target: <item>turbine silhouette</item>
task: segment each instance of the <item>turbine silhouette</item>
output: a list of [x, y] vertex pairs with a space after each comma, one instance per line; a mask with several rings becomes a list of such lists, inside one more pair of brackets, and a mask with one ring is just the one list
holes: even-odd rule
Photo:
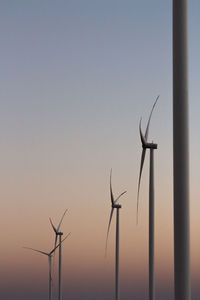
[[160, 96], [158, 96], [155, 101], [151, 110], [146, 129], [145, 134], [146, 135], [143, 135], [141, 127], [141, 118], [140, 120], [139, 129], [142, 146], [142, 151], [140, 167], [138, 184], [137, 201], [137, 224], [138, 222], [139, 198], [139, 195], [141, 179], [144, 162], [145, 161], [146, 149], [150, 149], [150, 162], [149, 183], [149, 300], [154, 300], [155, 296], [154, 279], [154, 150], [157, 149], [157, 144], [152, 143], [148, 143], [148, 139], [149, 127], [152, 114], [155, 106], [159, 97]]
[[[52, 300], [52, 256], [55, 251], [60, 245], [59, 243], [57, 246], [53, 248], [54, 249], [49, 252], [50, 253], [42, 251], [32, 248], [28, 247], [22, 247], [25, 249], [31, 250], [47, 256], [48, 256], [49, 270], [49, 300]], [[61, 242], [61, 243], [65, 241], [64, 240], [71, 234], [69, 233]]]
[[59, 237], [59, 271], [58, 269], [59, 274], [58, 285], [59, 283], [58, 294], [59, 292], [58, 299], [61, 300], [62, 298], [62, 273], [61, 275], [62, 269], [62, 248], [61, 244], [63, 232], [60, 231], [60, 228], [64, 217], [67, 211], [67, 209], [66, 209], [62, 216], [58, 225], [57, 228], [54, 225], [51, 219], [49, 217], [51, 225], [55, 233], [55, 243], [54, 247], [56, 247], [57, 243], [58, 235]]
[[105, 254], [107, 251], [107, 247], [108, 239], [110, 228], [111, 223], [114, 211], [114, 209], [118, 210], [116, 212], [116, 252], [115, 271], [115, 299], [118, 300], [119, 300], [119, 210], [121, 207], [121, 205], [117, 203], [119, 199], [122, 195], [126, 193], [126, 191], [125, 191], [122, 193], [115, 199], [114, 198], [112, 190], [112, 184], [111, 180], [112, 174], [112, 170], [111, 168], [110, 175], [110, 189], [111, 205], [111, 209], [107, 232], [106, 243]]

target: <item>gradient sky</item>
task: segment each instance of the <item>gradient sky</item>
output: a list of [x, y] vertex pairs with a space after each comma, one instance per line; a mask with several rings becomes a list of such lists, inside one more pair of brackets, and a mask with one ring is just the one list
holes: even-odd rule
[[[172, 1], [148, 0], [83, 0], [41, 0], [0, 0], [0, 83], [0, 134], [1, 148], [0, 171], [1, 223], [0, 298], [5, 300], [48, 299], [48, 267], [46, 258], [22, 249], [23, 245], [47, 251], [52, 248], [54, 237], [47, 217], [51, 216], [56, 223], [66, 207], [70, 210], [63, 223], [63, 233], [73, 232], [63, 248], [64, 262], [63, 299], [112, 300], [114, 284], [114, 221], [110, 234], [107, 259], [104, 258], [105, 239], [110, 208], [109, 189], [109, 171], [113, 167], [113, 188], [116, 195], [125, 189], [129, 192], [121, 201], [122, 205], [120, 230], [121, 238], [120, 252], [121, 294], [122, 299], [146, 300], [148, 288], [148, 226], [148, 154], [141, 186], [139, 225], [136, 227], [136, 197], [141, 148], [138, 130], [139, 119], [143, 115], [143, 129], [155, 97], [159, 94], [160, 98], [153, 116], [150, 131], [150, 138], [159, 144], [155, 154], [156, 212], [156, 288], [157, 300], [173, 300], [173, 216], [172, 177]], [[200, 299], [199, 279], [200, 275], [200, 224], [199, 217], [200, 211], [199, 158], [200, 148], [199, 135], [200, 89], [199, 78], [200, 62], [198, 58], [200, 51], [199, 31], [200, 27], [200, 0], [190, 0], [189, 5], [189, 65], [191, 186], [191, 259], [192, 299]], [[57, 287], [55, 272], [54, 295]]]

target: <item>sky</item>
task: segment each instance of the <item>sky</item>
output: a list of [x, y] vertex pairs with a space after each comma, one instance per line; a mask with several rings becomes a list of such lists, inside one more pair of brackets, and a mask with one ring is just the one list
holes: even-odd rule
[[[155, 153], [155, 253], [156, 299], [173, 300], [173, 250], [172, 117], [172, 1], [146, 0], [83, 0], [56, 1], [48, 0], [2, 0], [0, 4], [0, 83], [0, 136], [1, 146], [0, 171], [1, 223], [0, 298], [5, 300], [48, 299], [48, 263], [46, 257], [21, 248], [27, 246], [49, 252], [53, 248], [54, 236], [49, 221], [49, 216], [57, 224], [65, 208], [69, 210], [62, 224], [63, 234], [72, 233], [63, 244], [63, 299], [86, 300], [114, 299], [114, 262], [115, 218], [112, 224], [109, 238], [107, 258], [104, 257], [106, 233], [110, 209], [109, 186], [109, 171], [113, 169], [113, 189], [115, 196], [127, 189], [127, 193], [121, 200], [122, 208], [120, 212], [120, 291], [122, 299], [146, 300], [148, 293], [148, 168], [149, 158], [147, 154], [141, 186], [139, 214], [139, 223], [136, 227], [136, 211], [137, 189], [141, 149], [138, 127], [140, 116], [145, 129], [149, 112], [156, 97], [160, 96], [152, 118], [149, 138], [159, 145]], [[190, 173], [191, 263], [192, 300], [200, 299], [199, 279], [200, 275], [199, 200], [200, 196], [199, 177], [199, 119], [200, 103], [198, 97], [200, 93], [199, 77], [200, 63], [198, 56], [200, 52], [199, 30], [200, 26], [199, 12], [200, 4], [198, 0], [189, 0], [189, 88], [190, 110]], [[57, 254], [54, 264], [54, 297], [57, 295]]]

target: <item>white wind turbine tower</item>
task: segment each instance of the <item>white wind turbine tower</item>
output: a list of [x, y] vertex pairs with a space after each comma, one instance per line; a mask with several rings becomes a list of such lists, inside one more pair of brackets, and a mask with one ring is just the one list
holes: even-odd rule
[[141, 128], [141, 121], [140, 119], [139, 131], [140, 129], [140, 134], [142, 145], [143, 150], [142, 151], [140, 168], [138, 185], [137, 202], [137, 223], [138, 221], [138, 216], [139, 198], [139, 194], [141, 178], [144, 163], [146, 151], [146, 149], [150, 149], [150, 162], [149, 183], [149, 300], [154, 300], [155, 298], [155, 293], [154, 272], [154, 150], [157, 149], [157, 144], [153, 143], [148, 143], [148, 135], [150, 122], [153, 111], [159, 97], [160, 96], [158, 96], [152, 108], [147, 125], [145, 133], [145, 135], [143, 135]]
[[[52, 300], [52, 256], [55, 251], [59, 246], [60, 244], [57, 245], [57, 246], [53, 248], [54, 249], [49, 252], [49, 253], [35, 249], [28, 247], [22, 247], [25, 249], [31, 250], [47, 256], [48, 256], [49, 270], [49, 300]], [[64, 240], [71, 234], [69, 233], [62, 241], [61, 243], [65, 241]]]
[[67, 209], [66, 209], [62, 216], [58, 225], [57, 228], [54, 225], [51, 219], [49, 217], [51, 225], [55, 233], [55, 243], [54, 247], [56, 247], [57, 243], [58, 235], [59, 237], [59, 271], [59, 278], [58, 280], [59, 288], [58, 287], [59, 298], [57, 299], [61, 300], [62, 298], [62, 248], [61, 244], [63, 232], [60, 231], [60, 228], [64, 217], [67, 211]]
[[112, 190], [111, 175], [112, 177], [112, 170], [111, 168], [110, 177], [110, 189], [111, 205], [111, 209], [108, 227], [107, 233], [106, 244], [106, 252], [107, 250], [107, 245], [109, 232], [113, 214], [115, 207], [117, 211], [116, 212], [116, 257], [115, 274], [115, 300], [119, 300], [119, 210], [121, 207], [121, 205], [117, 203], [119, 199], [122, 195], [126, 193], [126, 191], [125, 191], [122, 193], [115, 199], [114, 198]]

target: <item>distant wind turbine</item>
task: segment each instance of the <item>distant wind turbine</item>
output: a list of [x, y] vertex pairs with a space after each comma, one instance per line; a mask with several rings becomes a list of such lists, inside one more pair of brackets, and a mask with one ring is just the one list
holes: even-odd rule
[[148, 143], [148, 135], [150, 122], [153, 111], [159, 97], [160, 96], [158, 96], [155, 101], [151, 110], [146, 129], [145, 134], [146, 135], [143, 135], [141, 127], [141, 119], [140, 121], [139, 128], [142, 145], [143, 150], [142, 151], [140, 168], [138, 185], [137, 202], [137, 222], [138, 224], [138, 219], [139, 199], [139, 195], [141, 179], [144, 162], [146, 153], [146, 149], [150, 149], [150, 162], [149, 183], [149, 300], [154, 300], [155, 298], [154, 269], [154, 150], [157, 149], [157, 144], [152, 143]]
[[111, 205], [111, 209], [108, 227], [106, 241], [106, 253], [107, 251], [107, 245], [109, 232], [113, 214], [115, 208], [117, 209], [116, 214], [116, 257], [115, 276], [115, 300], [119, 300], [119, 210], [121, 207], [121, 205], [117, 203], [119, 199], [122, 195], [126, 193], [126, 191], [125, 191], [122, 193], [115, 199], [114, 198], [112, 190], [112, 185], [111, 180], [112, 174], [112, 170], [111, 168], [110, 177], [110, 189]]
[[56, 248], [58, 236], [59, 236], [59, 290], [58, 288], [59, 296], [59, 300], [63, 299], [62, 298], [62, 273], [61, 275], [62, 267], [62, 247], [61, 245], [63, 232], [60, 231], [60, 228], [64, 217], [67, 211], [67, 209], [66, 209], [62, 216], [58, 225], [57, 228], [54, 225], [51, 219], [49, 217], [51, 225], [55, 233], [55, 245], [54, 245]]
[[[60, 244], [57, 245], [57, 246], [53, 248], [54, 249], [49, 252], [49, 253], [42, 251], [32, 248], [28, 247], [22, 247], [25, 249], [31, 250], [47, 256], [48, 256], [49, 268], [49, 300], [52, 300], [52, 256], [55, 251], [59, 246]], [[69, 233], [61, 242], [61, 243], [65, 241], [64, 240], [71, 234]]]

